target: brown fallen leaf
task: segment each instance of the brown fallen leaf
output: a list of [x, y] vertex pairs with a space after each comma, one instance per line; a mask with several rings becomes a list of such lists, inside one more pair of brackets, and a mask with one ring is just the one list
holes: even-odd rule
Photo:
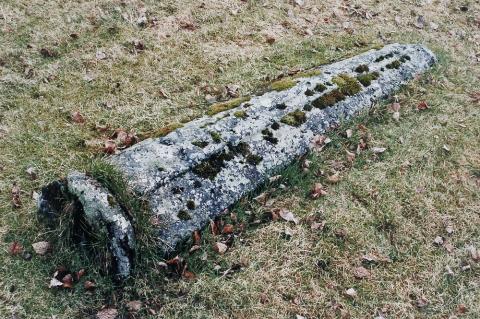
[[360, 279], [369, 278], [371, 275], [370, 271], [367, 269], [361, 266], [353, 269], [353, 274], [355, 278]]
[[105, 308], [96, 313], [96, 318], [99, 319], [116, 319], [117, 315], [118, 317], [118, 313], [117, 309], [113, 308]]
[[315, 135], [312, 139], [310, 145], [312, 149], [316, 152], [320, 152], [321, 151], [325, 148], [325, 146], [331, 142], [331, 139], [325, 135]]
[[85, 123], [85, 119], [81, 113], [77, 111], [75, 111], [71, 113], [71, 118], [74, 123], [81, 124]]
[[471, 102], [473, 103], [480, 104], [480, 92], [473, 92], [469, 94], [470, 99], [471, 97]]
[[347, 161], [352, 162], [354, 161], [356, 156], [355, 153], [349, 152], [351, 151], [346, 150], [346, 157]]
[[40, 54], [44, 57], [50, 57], [48, 58], [55, 57], [57, 56], [57, 53], [51, 49], [47, 48], [41, 48], [40, 50]]
[[201, 235], [199, 230], [195, 230], [192, 235], [193, 239], [194, 245], [201, 245]]
[[106, 140], [104, 143], [104, 149], [103, 149], [105, 153], [110, 154], [114, 154], [116, 150], [117, 146], [115, 142], [112, 140]]
[[326, 191], [321, 183], [315, 183], [315, 184], [312, 190], [311, 191], [311, 197], [314, 199], [316, 199], [322, 196], [323, 196], [327, 195], [327, 191]]
[[275, 43], [276, 39], [273, 35], [267, 35], [265, 38], [267, 43], [270, 44], [271, 44]]
[[282, 208], [278, 210], [278, 215], [283, 219], [286, 221], [290, 222], [294, 222], [296, 224], [300, 223], [299, 222], [299, 220], [295, 217], [293, 213], [287, 210], [287, 209]]
[[433, 241], [434, 244], [439, 246], [443, 245], [444, 241], [443, 237], [441, 236], [436, 236], [434, 240]]
[[220, 234], [219, 231], [217, 224], [214, 222], [216, 221], [210, 220], [210, 228], [212, 235], [214, 235], [215, 236]]
[[126, 305], [127, 309], [131, 312], [135, 312], [139, 311], [142, 307], [142, 302], [138, 300], [133, 300], [135, 301], [130, 301], [126, 303]]
[[47, 241], [41, 241], [32, 244], [33, 249], [35, 252], [37, 254], [42, 256], [48, 253], [51, 249], [51, 244]]
[[382, 147], [372, 147], [372, 149], [371, 149], [373, 153], [378, 154], [380, 154], [386, 151], [386, 148]]
[[234, 226], [231, 224], [226, 224], [223, 228], [222, 233], [225, 234], [232, 234], [234, 231]]
[[427, 101], [421, 101], [421, 102], [417, 104], [417, 110], [424, 110], [429, 109], [429, 107], [427, 103], [425, 102]]
[[476, 247], [472, 245], [468, 247], [468, 250], [473, 261], [478, 262], [480, 261], [480, 253], [476, 248]]
[[228, 246], [223, 243], [219, 242], [216, 242], [213, 247], [216, 252], [220, 254], [224, 254], [227, 251], [228, 247]]
[[49, 284], [49, 288], [62, 287], [63, 285], [63, 283], [54, 277], [52, 278], [51, 279]]
[[394, 102], [393, 104], [392, 102], [391, 109], [394, 112], [398, 112], [400, 111], [400, 107], [401, 107], [400, 103], [396, 102]]
[[337, 172], [335, 173], [334, 174], [327, 177], [327, 181], [330, 183], [334, 184], [338, 183], [341, 179], [340, 174]]
[[12, 242], [9, 248], [9, 253], [12, 255], [17, 255], [23, 252], [23, 247], [19, 242], [15, 241], [13, 242]]
[[62, 281], [64, 289], [65, 288], [73, 288], [73, 276], [70, 274], [68, 274], [64, 276], [61, 281]]
[[419, 297], [421, 298], [418, 298], [415, 302], [416, 307], [422, 309], [420, 308], [425, 308], [428, 304], [428, 300], [424, 297]]
[[348, 289], [343, 293], [348, 297], [349, 297], [353, 299], [353, 298], [357, 297], [357, 293], [355, 289], [354, 288], [350, 288]]
[[18, 183], [14, 182], [12, 187], [11, 192], [12, 204], [13, 208], [20, 208], [22, 204], [21, 202], [20, 195], [20, 187], [16, 184]]
[[465, 304], [459, 304], [457, 307], [457, 313], [461, 314], [465, 314], [468, 310]]
[[86, 272], [85, 269], [81, 268], [83, 269], [81, 269], [77, 272], [76, 273], [76, 278], [78, 282], [83, 276], [84, 276]]
[[36, 180], [37, 178], [37, 171], [34, 167], [30, 166], [25, 170], [27, 171], [25, 171], [28, 177], [32, 180]]
[[96, 286], [95, 282], [88, 280], [84, 282], [84, 289], [88, 291], [93, 291], [96, 287]]

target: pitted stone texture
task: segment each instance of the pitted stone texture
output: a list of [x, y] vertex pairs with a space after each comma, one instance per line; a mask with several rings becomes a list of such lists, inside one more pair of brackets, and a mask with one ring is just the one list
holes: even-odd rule
[[106, 227], [110, 241], [109, 248], [115, 260], [114, 264], [116, 274], [122, 278], [126, 278], [129, 274], [132, 266], [131, 260], [133, 256], [135, 242], [133, 228], [130, 222], [125, 216], [121, 208], [109, 191], [102, 186], [95, 180], [82, 173], [77, 172], [73, 172], [67, 176], [67, 185], [69, 193], [73, 195], [79, 200], [82, 205], [85, 219], [96, 231], [101, 227]]
[[[410, 79], [431, 67], [436, 61], [434, 54], [423, 46], [392, 44], [380, 50], [373, 50], [346, 60], [320, 67], [321, 75], [300, 79], [294, 87], [280, 92], [273, 91], [257, 96], [235, 108], [215, 115], [194, 120], [164, 137], [146, 140], [109, 159], [124, 174], [135, 191], [149, 202], [152, 214], [158, 217], [161, 222], [159, 229], [159, 244], [164, 252], [172, 251], [178, 243], [189, 236], [193, 230], [202, 228], [209, 220], [216, 217], [245, 194], [253, 190], [272, 173], [308, 151], [312, 137], [334, 127], [342, 120], [350, 118], [361, 110], [369, 107], [376, 101], [391, 94]], [[282, 117], [295, 110], [301, 110], [319, 97], [335, 89], [332, 78], [340, 74], [347, 74], [353, 77], [357, 76], [355, 68], [363, 64], [367, 64], [371, 72], [379, 72], [380, 76], [360, 92], [324, 109], [314, 108], [306, 113], [306, 121], [297, 127], [281, 123]], [[211, 179], [203, 178], [192, 171], [195, 166], [222, 152], [232, 154], [233, 158], [226, 162], [218, 174]], [[251, 153], [263, 158], [257, 165], [249, 163], [243, 155], [232, 152], [232, 148], [244, 142]], [[328, 90], [308, 96], [304, 93], [308, 89], [313, 90], [318, 83], [325, 84]], [[275, 144], [263, 138], [266, 127], [279, 142]], [[389, 64], [405, 56], [409, 57], [397, 68], [387, 68]], [[245, 111], [249, 116], [243, 119], [233, 115], [240, 110]], [[191, 144], [197, 141], [209, 142], [207, 146], [203, 148]], [[215, 142], [211, 132], [221, 137], [221, 142]], [[270, 129], [273, 123], [280, 124], [278, 130]], [[188, 206], [193, 200], [194, 208]], [[279, 108], [282, 103], [286, 106]]]

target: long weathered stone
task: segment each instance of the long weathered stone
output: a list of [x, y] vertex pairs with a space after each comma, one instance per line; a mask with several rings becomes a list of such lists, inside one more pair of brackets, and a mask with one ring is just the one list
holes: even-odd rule
[[[281, 91], [272, 91], [244, 102], [235, 108], [210, 116], [203, 117], [188, 123], [164, 137], [145, 140], [108, 159], [126, 178], [133, 190], [147, 201], [152, 215], [158, 217], [158, 246], [164, 252], [172, 252], [177, 244], [189, 236], [193, 231], [201, 228], [211, 219], [215, 218], [244, 195], [253, 190], [273, 173], [309, 150], [312, 137], [338, 125], [341, 120], [348, 119], [363, 109], [370, 107], [374, 102], [391, 94], [402, 85], [434, 64], [436, 59], [433, 53], [423, 46], [393, 44], [339, 62], [317, 68], [318, 75], [294, 79], [293, 86]], [[95, 198], [84, 195], [82, 203], [85, 208], [92, 206], [88, 201]], [[78, 184], [75, 190], [82, 188]]]

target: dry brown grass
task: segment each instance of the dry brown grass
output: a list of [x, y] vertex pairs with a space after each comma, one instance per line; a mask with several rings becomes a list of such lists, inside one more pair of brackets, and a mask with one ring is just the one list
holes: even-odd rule
[[[148, 306], [130, 317], [209, 318], [295, 318], [296, 314], [311, 318], [371, 318], [383, 312], [386, 318], [476, 318], [480, 316], [479, 267], [468, 254], [468, 246], [480, 248], [479, 223], [480, 133], [479, 106], [470, 101], [467, 94], [479, 90], [480, 8], [476, 1], [367, 1], [341, 2], [307, 1], [304, 7], [276, 1], [142, 1], [27, 1], [5, 0], [0, 3], [0, 227], [2, 253], [0, 257], [0, 316], [27, 318], [84, 318], [94, 314], [103, 305], [113, 305], [126, 315], [125, 302], [140, 299]], [[380, 105], [370, 114], [347, 126], [357, 133], [356, 123], [364, 123], [369, 129], [372, 145], [388, 147], [380, 157], [367, 152], [357, 158], [353, 166], [341, 171], [342, 182], [328, 187], [329, 196], [312, 202], [307, 195], [314, 181], [326, 182], [315, 174], [318, 169], [329, 171], [335, 158], [345, 162], [344, 149], [356, 144], [357, 135], [350, 139], [332, 133], [333, 143], [319, 156], [313, 156], [311, 172], [301, 175], [297, 169], [283, 183], [290, 183], [287, 191], [274, 191], [275, 206], [288, 208], [301, 218], [313, 213], [325, 219], [327, 227], [323, 232], [311, 231], [309, 224], [291, 225], [278, 221], [248, 228], [224, 256], [217, 256], [210, 248], [211, 238], [205, 238], [203, 248], [188, 259], [197, 278], [194, 282], [168, 279], [155, 270], [145, 272], [120, 291], [101, 272], [102, 266], [57, 241], [54, 255], [26, 261], [8, 254], [8, 245], [16, 239], [29, 249], [31, 242], [56, 238], [36, 220], [31, 192], [73, 168], [84, 169], [97, 154], [82, 146], [82, 141], [100, 136], [91, 126], [98, 124], [146, 132], [208, 112], [205, 94], [226, 98], [225, 84], [240, 85], [240, 95], [248, 95], [288, 70], [310, 67], [358, 53], [366, 49], [394, 41], [423, 43], [440, 54], [442, 63], [437, 70], [410, 85], [398, 95], [402, 106], [400, 122], [393, 121], [386, 105]], [[73, 269], [88, 267], [88, 277], [97, 281], [98, 289], [90, 296], [79, 284], [72, 292], [48, 290], [47, 285], [54, 268], [62, 263]], [[357, 281], [351, 270], [361, 264], [360, 257], [368, 252], [388, 256], [392, 261], [369, 267], [373, 277]], [[249, 264], [230, 278], [219, 275], [214, 266], [221, 265], [221, 272], [240, 260]], [[21, 185], [22, 208], [11, 208], [10, 193], [13, 181]], [[439, 234], [455, 247], [451, 253], [431, 243]], [[72, 124], [68, 117], [72, 111], [80, 111], [88, 121], [85, 125]], [[263, 209], [247, 199], [236, 210], [260, 213]], [[37, 168], [39, 179], [31, 181], [24, 170], [31, 165]], [[425, 99], [432, 108], [418, 113], [415, 105]], [[359, 295], [352, 301], [343, 292], [353, 286]], [[143, 28], [136, 24], [144, 11], [150, 22]], [[414, 304], [422, 297], [429, 301], [422, 310]], [[445, 222], [454, 225], [454, 234], [445, 234]], [[43, 57], [40, 49], [48, 49], [57, 57]], [[283, 234], [286, 226], [293, 232], [290, 241]], [[425, 16], [425, 27], [419, 28], [418, 15]], [[462, 303], [468, 309], [464, 315], [457, 310]], [[335, 235], [341, 228], [347, 235], [342, 239]], [[324, 270], [318, 267], [319, 259], [328, 263]], [[269, 36], [277, 40], [272, 44], [266, 43]], [[156, 315], [149, 315], [147, 307], [155, 310]], [[455, 274], [446, 274], [447, 265]], [[451, 151], [442, 150], [444, 143]]]

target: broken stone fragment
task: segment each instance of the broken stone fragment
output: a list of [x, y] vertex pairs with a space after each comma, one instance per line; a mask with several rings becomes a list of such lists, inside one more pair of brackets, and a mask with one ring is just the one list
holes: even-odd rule
[[[132, 190], [147, 203], [150, 213], [157, 221], [158, 249], [163, 253], [170, 253], [196, 230], [200, 229], [247, 193], [252, 191], [283, 167], [309, 151], [314, 145], [312, 138], [337, 126], [341, 121], [350, 119], [361, 111], [370, 107], [377, 101], [390, 95], [408, 81], [431, 67], [436, 61], [434, 54], [421, 45], [392, 44], [345, 60], [316, 68], [297, 77], [281, 80], [289, 85], [272, 85], [272, 90], [262, 95], [238, 99], [233, 103], [224, 102], [207, 116], [192, 121], [162, 137], [147, 139], [106, 159], [125, 179]], [[111, 247], [123, 247], [119, 241], [133, 242], [133, 233], [123, 218], [121, 207], [108, 205], [108, 192], [90, 178], [76, 172], [69, 176], [67, 192], [78, 197], [88, 220], [93, 223], [99, 219], [112, 221], [117, 233], [112, 237]], [[54, 183], [40, 195], [39, 206], [48, 216], [48, 208], [55, 206], [48, 195], [52, 190], [62, 188]], [[130, 268], [123, 257], [128, 255], [120, 249], [115, 254], [120, 261], [125, 261], [119, 269], [125, 274]]]

